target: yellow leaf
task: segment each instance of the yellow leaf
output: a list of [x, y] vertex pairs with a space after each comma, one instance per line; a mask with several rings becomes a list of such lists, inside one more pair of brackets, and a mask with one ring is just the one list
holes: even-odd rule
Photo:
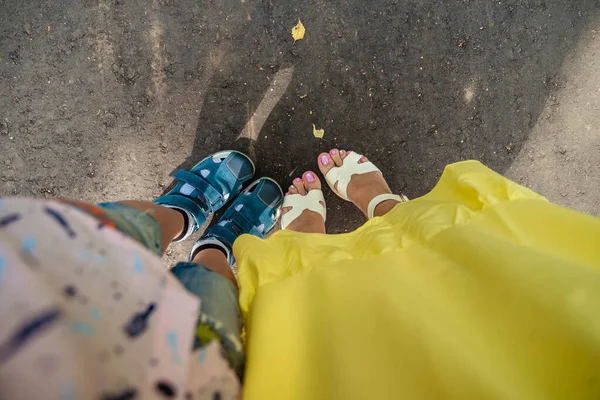
[[300, 19], [299, 19], [297, 25], [293, 27], [291, 32], [295, 43], [295, 41], [303, 39], [305, 35], [305, 28]]
[[324, 129], [316, 129], [316, 127], [314, 123], [313, 126], [313, 135], [317, 138], [323, 138], [325, 132]]

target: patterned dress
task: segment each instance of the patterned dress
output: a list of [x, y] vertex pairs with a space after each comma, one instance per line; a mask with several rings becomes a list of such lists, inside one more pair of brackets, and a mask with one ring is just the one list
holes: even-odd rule
[[[228, 322], [215, 315], [215, 304], [229, 304], [229, 314], [237, 314], [237, 289], [224, 278], [196, 264], [184, 263], [174, 268], [180, 273], [170, 272], [160, 260], [160, 232], [157, 222], [145, 214], [122, 205], [100, 207], [62, 202], [25, 199], [5, 199], [0, 201], [0, 358], [0, 399], [157, 399], [174, 398], [197, 399], [223, 399], [239, 397], [243, 353], [239, 333], [239, 321]], [[219, 295], [228, 295], [226, 302]], [[217, 290], [220, 294], [211, 298]]]

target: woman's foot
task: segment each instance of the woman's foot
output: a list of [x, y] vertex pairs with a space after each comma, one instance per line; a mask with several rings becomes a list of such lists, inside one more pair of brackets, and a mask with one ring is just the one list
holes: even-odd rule
[[[377, 196], [383, 194], [393, 194], [381, 173], [376, 171], [358, 175], [353, 175], [348, 185], [347, 192], [349, 199], [362, 211], [365, 216], [368, 216], [367, 211], [368, 206], [371, 200]], [[324, 176], [333, 168], [342, 166], [345, 159], [351, 151], [333, 149], [328, 153], [321, 153], [318, 158], [319, 169]], [[374, 216], [383, 216], [393, 208], [400, 201], [394, 200], [387, 200], [380, 203], [375, 209]], [[367, 158], [363, 156], [358, 163], [368, 162]]]
[[[325, 222], [322, 216], [315, 212], [308, 210], [304, 210], [301, 215], [292, 222], [286, 229], [299, 232], [310, 233], [325, 233]], [[315, 173], [311, 171], [307, 171], [302, 176], [302, 178], [295, 178], [290, 186], [286, 195], [297, 194], [303, 196], [307, 195], [310, 190], [321, 190], [321, 182]], [[291, 210], [291, 207], [284, 207], [282, 210], [282, 215]], [[321, 203], [324, 208], [325, 204]]]

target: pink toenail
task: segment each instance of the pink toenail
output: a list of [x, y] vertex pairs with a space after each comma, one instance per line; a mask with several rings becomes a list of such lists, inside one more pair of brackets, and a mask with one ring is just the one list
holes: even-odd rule
[[288, 196], [290, 194], [286, 192], [285, 195], [286, 196]]
[[301, 179], [300, 178], [296, 178], [295, 181], [295, 182], [299, 182], [297, 183], [301, 182]]
[[306, 174], [306, 180], [309, 182], [313, 182], [315, 180], [313, 175], [311, 173], [307, 173], [309, 174]]
[[331, 150], [331, 154], [334, 155], [338, 152], [335, 150]]
[[321, 162], [323, 165], [327, 165], [329, 162], [329, 158], [325, 155], [321, 157]]

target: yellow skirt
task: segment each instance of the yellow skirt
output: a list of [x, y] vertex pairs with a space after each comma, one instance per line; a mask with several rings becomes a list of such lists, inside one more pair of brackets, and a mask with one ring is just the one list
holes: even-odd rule
[[355, 232], [341, 235], [302, 234], [283, 230], [264, 241], [247, 235], [237, 241], [234, 251], [238, 261], [240, 285], [240, 305], [247, 324], [247, 364], [243, 397], [249, 399], [597, 399], [600, 395], [600, 220], [548, 203], [543, 197], [506, 179], [475, 161], [449, 164], [437, 186], [428, 195], [397, 206], [384, 217], [372, 219]]

